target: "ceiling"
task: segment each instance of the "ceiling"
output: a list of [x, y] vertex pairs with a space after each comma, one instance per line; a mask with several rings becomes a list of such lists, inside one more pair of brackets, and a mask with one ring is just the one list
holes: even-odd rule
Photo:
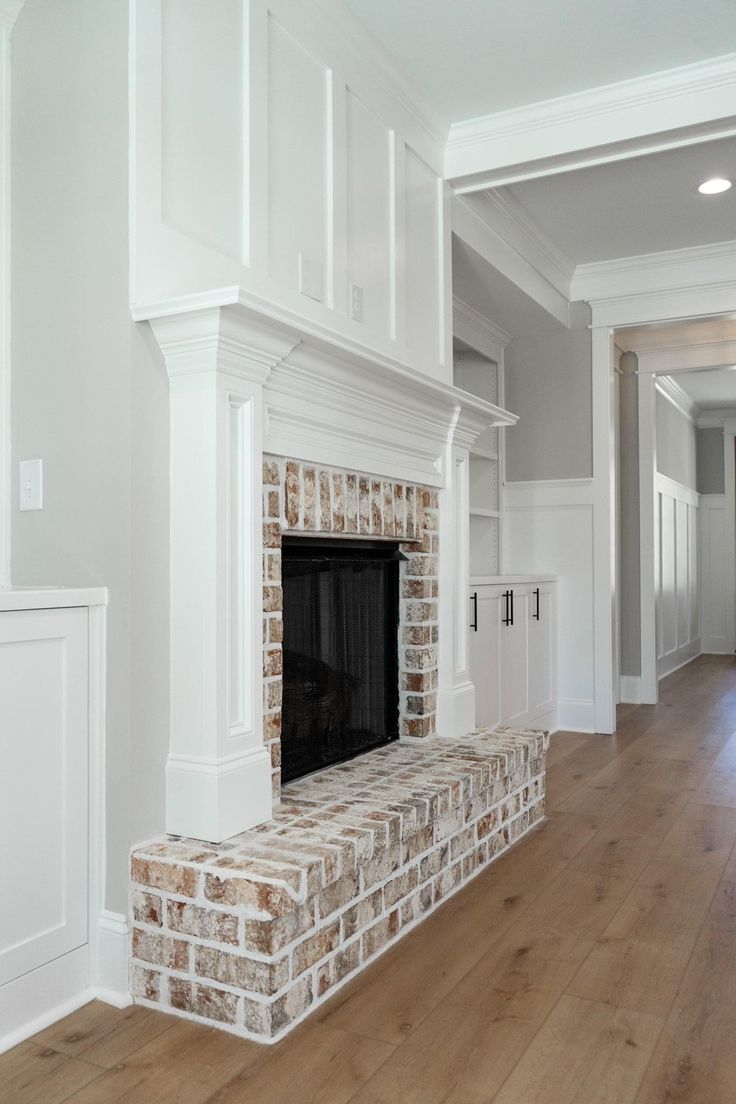
[[500, 196], [510, 196], [574, 264], [578, 264], [736, 239], [736, 187], [717, 196], [701, 196], [697, 191], [697, 184], [716, 175], [736, 180], [736, 138], [728, 138], [532, 180], [497, 189]]
[[672, 377], [682, 389], [702, 410], [720, 410], [736, 408], [736, 366], [732, 368], [681, 372]]
[[586, 0], [464, 0], [345, 0], [346, 4], [382, 44], [404, 76], [447, 123], [459, 121], [718, 56], [731, 49], [736, 39], [736, 3], [726, 0], [618, 0], [614, 3]]

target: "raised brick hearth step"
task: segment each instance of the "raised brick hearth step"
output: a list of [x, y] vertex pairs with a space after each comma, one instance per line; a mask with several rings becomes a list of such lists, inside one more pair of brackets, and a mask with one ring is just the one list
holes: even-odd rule
[[132, 993], [137, 1001], [216, 1025], [263, 1042], [276, 1040], [485, 866], [543, 817], [547, 733], [505, 729], [456, 739], [429, 738], [419, 746], [398, 742], [284, 787], [283, 803], [271, 821], [216, 846], [177, 837], [162, 837], [136, 850], [131, 861]]

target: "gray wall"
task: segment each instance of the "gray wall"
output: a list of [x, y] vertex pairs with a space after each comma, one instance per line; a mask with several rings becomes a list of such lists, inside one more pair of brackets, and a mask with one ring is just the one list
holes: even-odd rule
[[641, 673], [640, 584], [639, 465], [638, 394], [636, 371], [639, 364], [636, 355], [629, 352], [622, 355], [619, 366], [621, 370], [619, 381], [619, 528], [620, 554], [620, 675], [637, 676]]
[[570, 330], [560, 327], [545, 332], [515, 337], [505, 350], [505, 406], [519, 416], [519, 424], [505, 431], [506, 449], [506, 480], [514, 481], [592, 477], [592, 395], [590, 313], [586, 304], [573, 304], [573, 324]]
[[723, 430], [719, 428], [699, 428], [696, 435], [697, 441], [697, 491], [702, 494], [724, 494], [725, 487]]
[[694, 425], [663, 395], [657, 390], [656, 395], [656, 438], [657, 470], [662, 474], [692, 489], [697, 489], [696, 431]]
[[126, 911], [128, 851], [132, 843], [163, 830], [163, 770], [168, 738], [168, 414], [166, 377], [144, 330], [131, 323], [128, 302], [128, 0], [27, 0], [15, 25], [12, 42], [12, 444], [14, 471], [19, 460], [41, 457], [44, 463], [44, 510], [20, 514], [15, 499], [12, 516], [12, 583], [109, 586], [107, 747], [108, 859], [107, 907]]

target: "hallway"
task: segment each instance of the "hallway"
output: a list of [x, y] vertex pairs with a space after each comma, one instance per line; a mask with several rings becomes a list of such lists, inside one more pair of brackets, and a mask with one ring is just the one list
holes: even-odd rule
[[706, 656], [663, 681], [659, 706], [622, 706], [618, 733], [614, 737], [560, 733], [553, 737], [548, 762], [548, 820], [352, 983], [285, 1041], [271, 1049], [137, 1006], [122, 1011], [94, 1002], [0, 1058], [1, 1104], [242, 1104], [444, 1104], [728, 1104], [736, 1097], [736, 679], [736, 661], [730, 656]]

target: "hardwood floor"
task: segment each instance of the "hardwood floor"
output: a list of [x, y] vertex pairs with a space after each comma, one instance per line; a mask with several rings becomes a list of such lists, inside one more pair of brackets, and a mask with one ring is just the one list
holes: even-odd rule
[[733, 1104], [736, 1093], [736, 659], [704, 656], [664, 682], [660, 706], [622, 707], [615, 737], [559, 733], [553, 738], [549, 761], [548, 820], [275, 1047], [266, 1047], [136, 1006], [122, 1011], [95, 1002], [0, 1057], [1, 1104], [408, 1104]]

